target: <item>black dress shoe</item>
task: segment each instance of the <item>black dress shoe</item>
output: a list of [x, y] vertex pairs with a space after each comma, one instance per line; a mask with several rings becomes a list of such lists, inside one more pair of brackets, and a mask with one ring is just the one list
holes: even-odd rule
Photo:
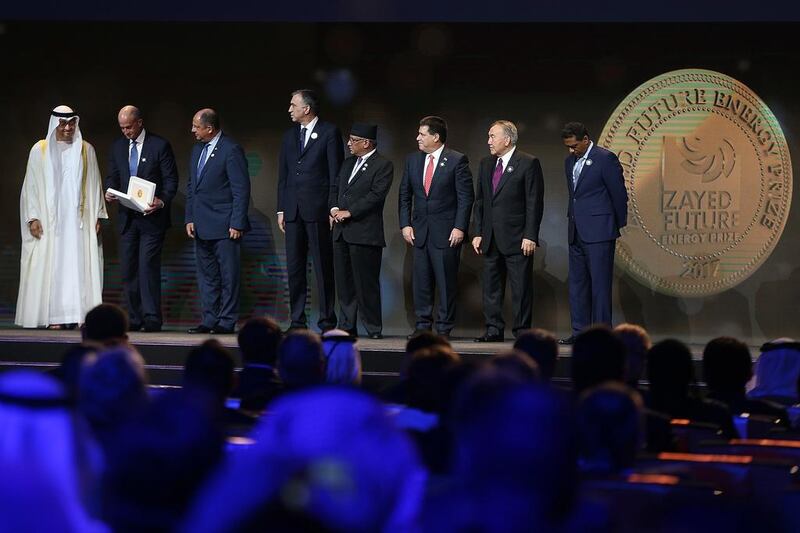
[[141, 331], [148, 332], [159, 332], [162, 330], [162, 326], [156, 322], [150, 323], [146, 322], [143, 327]]
[[574, 344], [576, 339], [574, 335], [571, 335], [571, 336], [564, 338], [558, 340], [558, 344], [561, 345], [572, 345]]
[[369, 340], [370, 339], [376, 340], [383, 339], [383, 335], [380, 333], [370, 333], [368, 336]]
[[501, 334], [491, 334], [487, 333], [479, 337], [474, 338], [473, 341], [477, 343], [496, 342], [503, 342], [505, 337]]
[[227, 328], [220, 326], [214, 326], [216, 327], [212, 328], [211, 333], [216, 334], [233, 334], [235, 330], [235, 327]]
[[210, 328], [204, 325], [200, 324], [200, 325], [187, 329], [187, 333], [192, 334], [207, 334], [212, 332], [212, 328]]
[[424, 333], [428, 333], [432, 330], [426, 329], [416, 329], [413, 331], [408, 336], [407, 334], [407, 339], [411, 339], [416, 337]]
[[131, 323], [128, 328], [129, 333], [130, 332], [137, 332], [141, 330], [142, 328], [142, 324], [138, 323]]

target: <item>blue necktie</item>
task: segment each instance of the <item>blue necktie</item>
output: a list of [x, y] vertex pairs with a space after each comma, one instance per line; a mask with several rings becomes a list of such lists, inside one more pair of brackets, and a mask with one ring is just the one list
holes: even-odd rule
[[198, 170], [197, 175], [200, 176], [204, 167], [206, 163], [206, 156], [210, 143], [206, 143], [201, 152], [198, 163]]
[[130, 176], [137, 176], [139, 154], [137, 148], [137, 141], [132, 140], [129, 158], [129, 170]]
[[306, 128], [302, 127], [300, 131], [300, 149], [301, 153], [304, 148], [305, 144], [305, 140]]
[[581, 159], [576, 160], [575, 164], [573, 168], [573, 192], [577, 185], [578, 180], [584, 164], [583, 158], [579, 158]]

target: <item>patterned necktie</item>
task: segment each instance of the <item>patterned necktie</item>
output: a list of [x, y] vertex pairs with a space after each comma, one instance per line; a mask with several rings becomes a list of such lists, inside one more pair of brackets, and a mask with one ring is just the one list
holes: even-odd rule
[[577, 185], [578, 179], [582, 170], [584, 162], [583, 158], [577, 159], [573, 168], [573, 192]]
[[352, 181], [363, 161], [364, 160], [360, 157], [359, 156], [357, 160], [351, 175], [348, 180], [348, 184]]
[[498, 158], [497, 165], [494, 170], [492, 181], [492, 187], [493, 193], [497, 193], [497, 188], [501, 180], [503, 172], [503, 163], [501, 158]]
[[428, 197], [432, 181], [434, 170], [434, 157], [432, 153], [428, 157], [428, 163], [425, 171], [423, 185], [426, 196]]
[[300, 151], [304, 150], [305, 144], [306, 128], [302, 127], [300, 131]]
[[139, 156], [137, 148], [137, 141], [132, 139], [131, 143], [131, 147], [129, 157], [129, 168], [130, 176], [136, 176], [138, 169], [138, 164]]
[[200, 157], [198, 163], [198, 170], [197, 175], [200, 176], [204, 167], [206, 163], [206, 156], [210, 143], [206, 143], [201, 152]]

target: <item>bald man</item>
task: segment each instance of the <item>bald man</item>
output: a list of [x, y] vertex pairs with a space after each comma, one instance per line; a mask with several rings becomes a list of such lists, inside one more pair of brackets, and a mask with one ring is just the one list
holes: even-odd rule
[[[163, 321], [161, 307], [161, 254], [166, 231], [170, 226], [170, 204], [176, 193], [179, 179], [173, 151], [168, 140], [145, 130], [140, 110], [136, 106], [127, 105], [118, 112], [118, 121], [123, 137], [116, 140], [111, 149], [109, 172], [105, 180], [105, 187], [127, 192], [130, 176], [137, 176], [156, 185], [155, 196], [148, 209], [143, 214], [118, 204], [117, 225], [120, 235], [119, 249], [121, 274], [124, 288], [124, 302], [129, 314], [131, 331], [157, 332], [161, 330]], [[115, 196], [106, 193], [106, 202], [113, 203], [117, 201]]]
[[187, 235], [194, 240], [198, 283], [201, 301], [202, 319], [199, 325], [189, 329], [188, 333], [206, 333], [227, 334], [234, 333], [239, 311], [241, 239], [250, 226], [247, 213], [250, 199], [250, 181], [245, 153], [240, 145], [221, 131], [218, 113], [208, 108], [197, 112], [192, 119], [192, 131], [197, 141], [191, 153], [186, 200], [185, 224]]

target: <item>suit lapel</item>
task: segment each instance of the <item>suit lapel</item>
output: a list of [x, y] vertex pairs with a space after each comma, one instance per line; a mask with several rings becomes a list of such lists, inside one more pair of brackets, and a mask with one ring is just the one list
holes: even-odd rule
[[348, 183], [348, 181], [357, 161], [357, 158], [350, 158], [344, 166], [342, 170], [344, 171], [342, 177], [343, 182], [341, 185], [340, 190], [342, 191], [346, 190], [355, 182], [359, 175], [354, 176], [352, 181]]
[[[317, 138], [319, 135], [318, 131], [321, 131], [323, 123], [318, 120], [316, 125], [314, 129], [310, 133], [306, 132], [309, 136], [306, 141], [305, 145], [300, 153], [301, 156], [305, 155], [306, 151], [316, 142], [315, 133]], [[299, 129], [296, 137], [299, 139]]]
[[[211, 153], [207, 155], [206, 162], [201, 172], [198, 176], [197, 183], [198, 187], [207, 173], [208, 173], [209, 167], [215, 164], [215, 156], [219, 151], [223, 144], [225, 139], [224, 135], [220, 135], [220, 137], [217, 142]], [[199, 156], [198, 158], [198, 164], [199, 162]], [[202, 148], [201, 153], [202, 155]]]
[[[515, 150], [513, 155], [510, 159], [504, 170], [497, 188], [494, 192], [494, 197], [498, 194], [510, 177], [513, 172], [515, 172], [519, 162], [519, 157], [518, 152], [519, 151]], [[495, 167], [497, 163], [497, 157], [494, 162]], [[491, 184], [491, 176], [490, 178], [490, 186]]]
[[443, 175], [447, 172], [447, 168], [449, 164], [449, 151], [445, 148], [442, 152], [437, 163], [433, 173], [431, 187], [429, 192], [429, 196], [432, 194], [438, 183], [440, 183], [443, 179]]
[[[361, 166], [357, 171], [350, 182], [346, 184], [345, 188], [348, 188], [356, 183], [361, 177], [370, 172], [369, 167], [370, 162], [374, 162], [376, 154], [372, 154], [374, 155], [364, 161]], [[357, 160], [357, 157], [354, 161], [353, 166], [349, 170], [351, 174]], [[349, 173], [348, 176], [349, 179]]]

